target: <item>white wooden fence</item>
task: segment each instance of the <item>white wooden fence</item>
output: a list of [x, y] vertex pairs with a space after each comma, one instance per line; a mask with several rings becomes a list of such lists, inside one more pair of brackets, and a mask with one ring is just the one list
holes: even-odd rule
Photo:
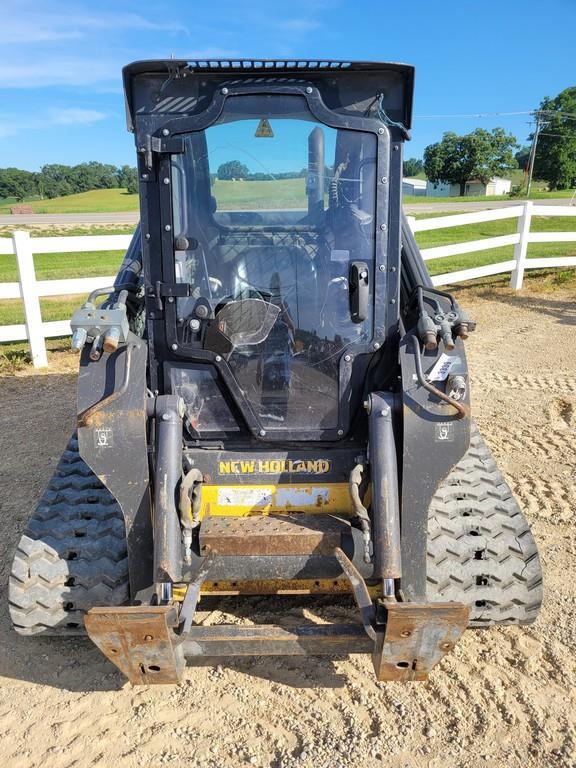
[[[131, 241], [131, 235], [52, 237], [31, 238], [27, 231], [15, 231], [11, 239], [0, 237], [0, 255], [15, 255], [18, 263], [19, 282], [0, 284], [0, 299], [22, 299], [26, 324], [0, 326], [0, 342], [23, 340], [28, 338], [34, 367], [42, 367], [48, 364], [44, 338], [64, 336], [70, 333], [69, 320], [42, 322], [39, 297], [86, 294], [95, 289], [113, 283], [114, 276], [37, 281], [33, 254], [125, 250]], [[511, 273], [510, 286], [517, 290], [522, 287], [524, 271], [531, 268], [576, 267], [576, 256], [565, 257], [526, 258], [528, 243], [559, 242], [576, 242], [576, 231], [564, 232], [530, 232], [531, 218], [535, 216], [576, 216], [576, 207], [536, 205], [531, 201], [505, 208], [416, 220], [408, 216], [413, 231], [418, 232], [510, 218], [518, 218], [517, 233], [458, 243], [421, 250], [423, 258], [427, 260], [514, 245], [514, 259], [493, 264], [437, 275], [432, 278], [434, 285], [450, 284], [501, 273]]]
[[34, 263], [34, 254], [41, 253], [89, 252], [100, 251], [126, 250], [131, 240], [131, 235], [51, 237], [31, 238], [27, 231], [15, 231], [10, 239], [0, 237], [0, 255], [16, 255], [19, 277], [19, 282], [9, 283], [0, 283], [0, 299], [21, 299], [24, 307], [25, 324], [0, 326], [0, 342], [29, 339], [32, 360], [34, 367], [43, 367], [48, 365], [45, 342], [45, 338], [64, 336], [71, 333], [69, 320], [50, 322], [42, 322], [39, 298], [47, 296], [60, 296], [80, 294], [87, 294], [96, 289], [113, 283], [115, 276], [108, 276], [87, 278], [61, 279], [42, 281], [37, 281]]

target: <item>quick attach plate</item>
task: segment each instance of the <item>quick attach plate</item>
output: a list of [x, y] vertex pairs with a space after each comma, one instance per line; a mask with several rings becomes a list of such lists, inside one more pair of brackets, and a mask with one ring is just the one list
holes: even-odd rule
[[185, 664], [182, 644], [173, 645], [175, 637], [173, 629], [177, 624], [177, 614], [174, 606], [126, 606], [122, 607], [101, 607], [93, 608], [85, 615], [85, 625], [88, 635], [109, 660], [113, 662], [133, 685], [152, 684], [175, 684], [181, 681]]
[[402, 603], [380, 603], [387, 613], [385, 631], [377, 632], [376, 646], [373, 655], [373, 663], [377, 678], [381, 681], [421, 681], [426, 680], [430, 671], [454, 646], [468, 625], [469, 609], [463, 604], [454, 602], [440, 603]]

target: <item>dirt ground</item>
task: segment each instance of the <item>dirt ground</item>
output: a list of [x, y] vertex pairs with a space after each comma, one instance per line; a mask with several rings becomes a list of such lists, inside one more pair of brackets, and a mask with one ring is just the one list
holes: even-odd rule
[[[576, 307], [574, 291], [510, 293], [506, 288], [457, 292], [479, 325], [469, 342], [475, 414], [481, 428], [532, 523], [539, 544], [545, 575], [545, 604], [535, 626], [470, 631], [425, 683], [408, 685], [375, 683], [369, 658], [358, 656], [337, 659], [257, 658], [188, 667], [182, 687], [131, 688], [88, 640], [54, 641], [18, 638], [10, 629], [7, 611], [7, 578], [13, 551], [29, 511], [44, 487], [74, 426], [75, 359], [61, 353], [50, 373], [23, 372], [0, 379], [0, 534], [3, 554], [0, 593], [0, 753], [9, 768], [88, 766], [201, 766], [213, 768], [251, 765], [274, 768], [342, 768], [346, 766], [408, 768], [456, 766], [576, 766], [576, 592], [574, 512], [576, 508]], [[274, 606], [288, 620], [301, 614], [293, 603], [253, 600], [257, 622], [273, 621]], [[211, 612], [204, 602], [200, 620], [217, 620], [231, 605], [225, 601]]]

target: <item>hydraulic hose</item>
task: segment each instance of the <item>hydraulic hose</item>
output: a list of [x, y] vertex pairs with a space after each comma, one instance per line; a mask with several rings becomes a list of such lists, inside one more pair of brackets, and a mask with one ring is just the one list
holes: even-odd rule
[[370, 544], [371, 538], [369, 514], [360, 497], [360, 489], [363, 479], [364, 466], [358, 463], [351, 471], [349, 477], [349, 491], [355, 513], [359, 521], [362, 532], [364, 545], [364, 561], [370, 564]]
[[200, 470], [196, 468], [191, 468], [182, 478], [180, 483], [179, 502], [179, 514], [186, 560], [187, 564], [191, 563], [192, 530], [199, 525], [199, 519], [201, 504], [201, 499], [203, 476]]

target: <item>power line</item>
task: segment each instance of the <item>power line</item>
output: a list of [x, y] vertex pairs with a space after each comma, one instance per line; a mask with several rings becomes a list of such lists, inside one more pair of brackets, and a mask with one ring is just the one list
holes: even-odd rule
[[524, 110], [526, 111], [503, 112], [486, 112], [472, 113], [450, 114], [426, 115], [415, 115], [415, 119], [441, 119], [464, 118], [482, 118], [506, 116], [521, 116], [530, 115], [535, 116], [539, 114], [543, 115], [558, 116], [570, 120], [576, 120], [576, 114], [552, 110]]
[[526, 111], [504, 112], [486, 112], [463, 114], [426, 115], [415, 115], [415, 119], [439, 119], [462, 118], [478, 118], [502, 116], [509, 116], [532, 115], [536, 112], [533, 110], [528, 110]]

